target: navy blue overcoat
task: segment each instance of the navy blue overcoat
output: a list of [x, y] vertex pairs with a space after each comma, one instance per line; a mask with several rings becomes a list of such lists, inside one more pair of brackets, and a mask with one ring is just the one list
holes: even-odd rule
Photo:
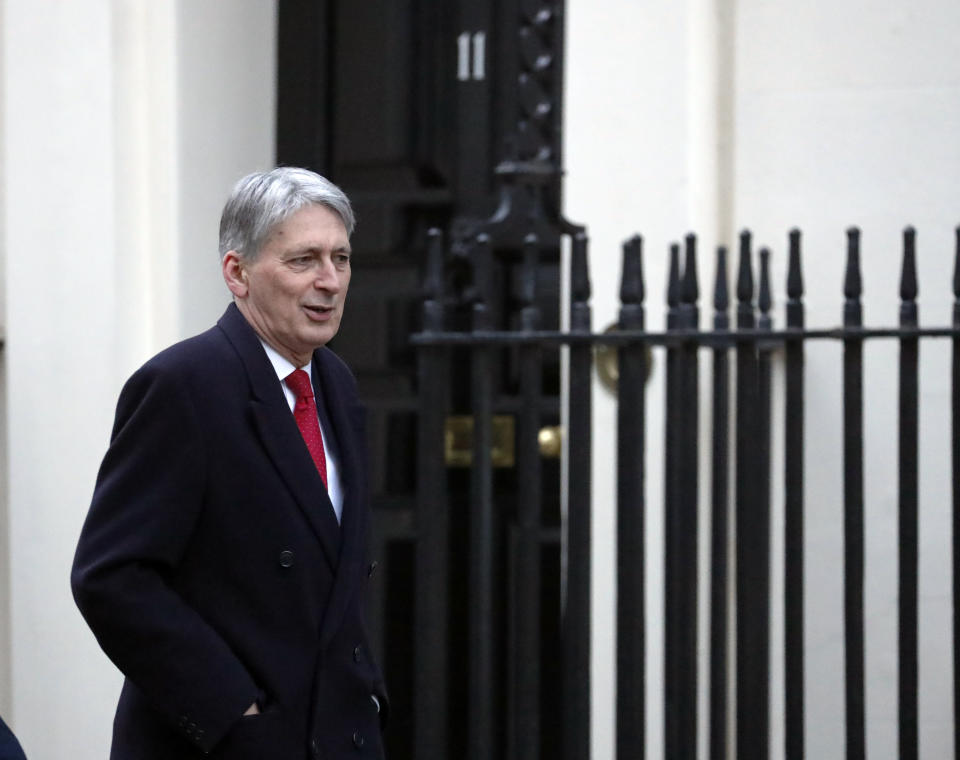
[[[347, 367], [326, 347], [314, 352], [312, 373], [317, 397], [323, 399], [338, 446], [345, 496], [340, 526], [260, 340], [233, 304], [213, 328], [157, 354], [130, 378], [120, 394], [111, 442], [100, 469], [91, 506], [77, 548], [72, 575], [74, 597], [104, 651], [126, 676], [114, 721], [112, 760], [186, 760], [198, 758], [302, 760], [382, 757], [380, 729], [389, 705], [380, 672], [371, 655], [363, 614], [364, 589], [373, 568], [365, 546], [369, 519], [363, 410], [357, 401], [355, 382]], [[255, 699], [262, 704], [262, 715], [240, 717]]]

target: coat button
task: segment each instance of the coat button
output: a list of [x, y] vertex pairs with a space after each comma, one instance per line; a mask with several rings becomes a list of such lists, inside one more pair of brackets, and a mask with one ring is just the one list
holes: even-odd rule
[[361, 660], [361, 646], [356, 646], [353, 651], [353, 657], [355, 662], [360, 664]]
[[279, 555], [279, 563], [281, 567], [286, 568], [290, 568], [294, 563], [294, 553], [289, 550], [282, 550]]
[[364, 739], [362, 735], [357, 730], [353, 735], [352, 739], [354, 744], [357, 749], [361, 749], [364, 745]]
[[378, 565], [378, 561], [375, 561], [371, 562], [368, 568], [368, 577], [371, 577], [376, 569]]

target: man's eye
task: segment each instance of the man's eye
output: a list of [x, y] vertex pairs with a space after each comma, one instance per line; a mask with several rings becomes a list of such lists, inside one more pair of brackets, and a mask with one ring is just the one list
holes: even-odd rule
[[346, 254], [339, 254], [334, 257], [335, 263], [340, 266], [346, 266], [350, 261], [350, 256]]

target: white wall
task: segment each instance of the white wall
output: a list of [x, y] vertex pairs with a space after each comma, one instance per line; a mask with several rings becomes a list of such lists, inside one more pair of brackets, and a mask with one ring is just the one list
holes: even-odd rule
[[2, 163], [3, 243], [6, 271], [6, 402], [8, 406], [8, 534], [1, 534], [10, 563], [10, 680], [3, 683], [1, 704], [30, 757], [105, 757], [120, 678], [96, 644], [70, 599], [68, 579], [72, 554], [108, 437], [118, 389], [131, 370], [166, 343], [207, 326], [228, 301], [217, 273], [216, 234], [219, 209], [233, 181], [248, 171], [269, 166], [273, 156], [275, 5], [267, 0], [152, 2], [148, 0], [7, 0], [3, 6]]
[[[0, 613], [0, 716], [9, 715], [11, 710], [10, 677], [11, 656], [10, 647], [10, 598], [9, 555], [5, 548], [8, 542], [9, 530], [7, 497], [6, 436], [0, 435], [4, 447], [0, 451], [0, 548]], [[6, 314], [5, 264], [6, 258], [3, 244], [5, 220], [2, 187], [0, 183], [0, 314]], [[5, 387], [6, 371], [5, 354], [0, 350], [0, 382], [3, 386], [0, 390], [0, 431], [7, 430], [6, 391]], [[3, 61], [0, 57], [0, 101], [3, 97]], [[0, 335], [5, 335], [5, 319], [1, 318]], [[0, 5], [0, 29], [4, 26], [3, 9]], [[3, 139], [3, 120], [0, 118], [0, 143]], [[0, 153], [0, 175], [3, 171], [4, 157]]]
[[[735, 246], [735, 231], [750, 226], [758, 243], [772, 247], [777, 323], [781, 325], [786, 235], [795, 224], [804, 230], [808, 324], [832, 326], [840, 322], [845, 228], [852, 223], [862, 227], [866, 319], [876, 324], [897, 323], [900, 231], [907, 222], [918, 227], [921, 322], [946, 325], [950, 318], [953, 229], [960, 219], [955, 200], [960, 193], [960, 65], [953, 42], [960, 31], [960, 7], [948, 0], [780, 3], [708, 0], [646, 2], [569, 0], [567, 25], [566, 210], [569, 218], [588, 224], [591, 235], [594, 325], [599, 330], [615, 319], [621, 241], [637, 230], [645, 236], [648, 325], [662, 326], [667, 245], [691, 229], [701, 233], [702, 324], [709, 320], [713, 263], [705, 254], [719, 242]], [[843, 745], [841, 589], [842, 534], [839, 348], [819, 345], [809, 351], [807, 371], [807, 744], [810, 757], [840, 757]], [[896, 755], [896, 346], [871, 343], [866, 352], [867, 587], [866, 592], [868, 750], [877, 759]], [[923, 344], [921, 380], [921, 752], [928, 757], [947, 757], [951, 746], [949, 551], [948, 373], [945, 343]], [[595, 569], [593, 757], [613, 758], [615, 545], [613, 441], [598, 435], [594, 439]], [[651, 757], [661, 752], [662, 566], [661, 464], [663, 377], [662, 361], [648, 387], [648, 618], [653, 627], [648, 638], [648, 732]], [[781, 710], [782, 627], [776, 622], [771, 642], [775, 681], [770, 701], [775, 715]], [[614, 402], [598, 383], [594, 396], [594, 430], [614, 430]], [[782, 504], [776, 466], [773, 543], [782, 547]], [[771, 739], [772, 757], [782, 754], [782, 723], [773, 721]], [[702, 513], [701, 538], [710, 529], [706, 513]], [[783, 591], [775, 565], [773, 593]]]
[[[616, 319], [616, 303], [607, 295], [618, 292], [618, 252], [621, 241], [643, 228], [649, 250], [657, 250], [655, 238], [672, 235], [684, 225], [683, 171], [684, 133], [676, 127], [684, 121], [683, 77], [669, 75], [675, 50], [683, 46], [685, 16], [664, 2], [659, 10], [626, 0], [596, 4], [572, 0], [568, 3], [565, 119], [566, 206], [568, 218], [589, 225], [594, 328], [599, 331]], [[615, 579], [614, 449], [604, 437], [594, 435], [594, 553], [593, 557], [592, 742], [594, 758], [612, 758], [614, 749]], [[662, 670], [661, 625], [662, 598], [657, 592], [663, 576], [657, 541], [647, 546], [647, 619], [652, 626], [648, 633], [648, 681], [658, 684]], [[615, 409], [599, 386], [594, 395], [594, 430], [615, 430]], [[648, 732], [654, 735], [652, 746], [658, 746], [663, 717], [657, 700], [648, 698]], [[646, 256], [648, 281], [659, 282], [660, 260]], [[662, 532], [658, 515], [650, 514], [646, 528], [653, 536]], [[658, 430], [659, 409], [650, 404], [649, 430]], [[660, 194], [649, 191], [652, 176], [665, 183]], [[655, 491], [660, 471], [650, 471], [651, 487]], [[661, 116], [641, 123], [650, 111]]]
[[116, 281], [111, 258], [101, 254], [114, 245], [110, 15], [107, 3], [8, 3], [4, 10], [3, 49], [4, 188], [5, 218], [8, 436], [10, 440], [8, 497], [11, 594], [12, 724], [33, 756], [58, 757], [70, 752], [78, 735], [93, 738], [104, 732], [80, 720], [78, 710], [103, 691], [81, 623], [69, 596], [68, 577], [71, 555], [96, 466], [96, 453], [109, 428], [108, 410], [116, 385], [111, 375]]
[[266, 0], [224, 3], [217, 0], [179, 0], [180, 16], [177, 45], [178, 137], [179, 234], [174, 243], [181, 259], [177, 287], [180, 299], [179, 320], [183, 336], [205, 330], [220, 316], [229, 299], [220, 271], [217, 251], [219, 218], [223, 203], [234, 183], [247, 172], [272, 168], [274, 159], [276, 96], [276, 3]]
[[[845, 226], [861, 226], [865, 318], [870, 324], [897, 324], [902, 228], [909, 223], [917, 227], [921, 322], [932, 325], [950, 324], [953, 230], [960, 221], [960, 64], [954, 43], [960, 30], [960, 6], [950, 2], [820, 2], [798, 5], [740, 2], [737, 19], [735, 208], [738, 220], [775, 248], [777, 283], [783, 283], [785, 232], [791, 224], [803, 228], [810, 323], [840, 322]], [[808, 399], [807, 438], [814, 443], [807, 454], [808, 585], [807, 638], [808, 753], [815, 758], [837, 753], [844, 732], [842, 594], [842, 474], [838, 348], [825, 346], [810, 350], [807, 368]], [[877, 759], [897, 756], [897, 347], [890, 342], [867, 345], [865, 370], [866, 646], [868, 753]], [[948, 345], [931, 340], [922, 345], [921, 399], [920, 748], [924, 757], [947, 757], [952, 747], [952, 678], [949, 582], [950, 572]]]

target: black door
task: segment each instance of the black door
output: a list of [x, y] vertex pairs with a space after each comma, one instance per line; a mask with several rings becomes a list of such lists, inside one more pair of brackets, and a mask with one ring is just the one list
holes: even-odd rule
[[[353, 203], [359, 222], [352, 241], [354, 271], [343, 325], [332, 346], [354, 370], [367, 408], [374, 517], [374, 550], [381, 568], [372, 576], [370, 622], [395, 707], [386, 739], [391, 760], [412, 757], [413, 700], [414, 523], [417, 419], [416, 357], [408, 337], [417, 331], [427, 232], [432, 226], [445, 230], [451, 242], [451, 277], [458, 278], [457, 257], [468, 258], [474, 233], [487, 230], [493, 237], [497, 263], [496, 321], [506, 329], [517, 283], [521, 228], [528, 229], [533, 215], [542, 241], [540, 300], [548, 328], [557, 326], [559, 309], [559, 60], [562, 3], [486, 0], [283, 0], [279, 7], [277, 163], [311, 167], [343, 187]], [[468, 470], [450, 467], [451, 557], [450, 683], [454, 691], [466, 680], [465, 621], [469, 598], [465, 565], [456, 559], [466, 554]], [[557, 459], [544, 466], [544, 660], [554, 657], [559, 613], [559, 505]], [[509, 547], [517, 477], [508, 467], [498, 472], [496, 488], [502, 544], [498, 573], [505, 619], [511, 562]], [[515, 413], [516, 370], [506, 353], [496, 377], [500, 411]], [[555, 400], [545, 405], [544, 426], [558, 423], [559, 360], [547, 361], [543, 391]], [[451, 711], [451, 757], [468, 741], [465, 701]], [[557, 717], [560, 689], [545, 667], [544, 711]], [[502, 733], [508, 732], [509, 689], [504, 671], [498, 693], [503, 696]], [[471, 292], [467, 279], [452, 313], [467, 313]], [[544, 728], [543, 757], [554, 756], [553, 733]], [[499, 635], [496, 652], [507, 662], [508, 636]], [[466, 376], [453, 376], [451, 388], [464, 388]], [[456, 405], [466, 404], [466, 394], [452, 394]]]

